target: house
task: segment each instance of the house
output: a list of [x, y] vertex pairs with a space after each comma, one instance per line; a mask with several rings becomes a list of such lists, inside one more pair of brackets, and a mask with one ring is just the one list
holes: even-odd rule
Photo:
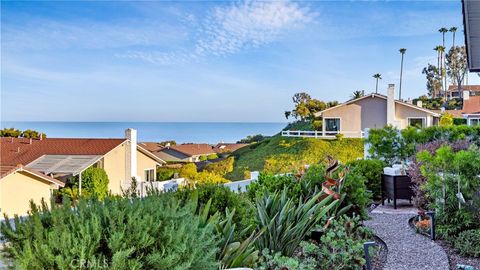
[[[113, 194], [121, 194], [122, 190], [129, 186], [133, 177], [140, 181], [154, 181], [156, 177], [156, 167], [166, 163], [141, 146], [136, 144], [136, 130], [126, 129], [126, 138], [118, 139], [54, 138], [33, 139], [0, 137], [0, 165], [3, 169], [3, 173], [0, 179], [1, 194], [12, 193], [17, 190], [22, 192], [26, 189], [21, 183], [27, 183], [27, 180], [3, 185], [8, 181], [7, 176], [11, 178], [12, 174], [6, 172], [13, 168], [20, 168], [12, 175], [20, 175], [24, 178], [31, 177], [30, 183], [47, 182], [53, 179], [63, 184], [70, 177], [79, 175], [89, 167], [99, 167], [105, 170], [109, 179], [109, 191]], [[45, 197], [47, 193], [39, 191], [32, 199], [36, 200], [42, 197], [49, 201], [50, 196]], [[3, 208], [2, 212], [10, 212], [15, 210]], [[17, 214], [24, 214], [24, 211]]]
[[452, 114], [456, 118], [465, 118], [467, 125], [473, 126], [474, 125], [480, 125], [480, 95], [474, 96], [470, 96], [468, 91], [464, 91], [463, 96], [463, 106], [461, 110], [448, 110], [444, 111]]
[[391, 125], [401, 129], [411, 126], [427, 127], [438, 124], [440, 114], [424, 108], [419, 104], [415, 105], [395, 99], [394, 85], [390, 83], [386, 96], [374, 93], [357, 98], [319, 112], [314, 115], [317, 117], [322, 117], [323, 121], [322, 132], [323, 136], [332, 136], [340, 133], [347, 137], [362, 137], [363, 131], [367, 128], [382, 128], [387, 125]]
[[158, 157], [168, 162], [196, 162], [200, 161], [200, 157], [205, 156], [211, 155], [216, 153], [214, 149], [211, 145], [207, 144], [198, 144], [189, 143], [189, 144], [172, 145], [172, 146], [168, 145], [156, 152], [153, 153]]
[[214, 146], [214, 149], [216, 153], [221, 154], [226, 153], [230, 153], [234, 152], [239, 149], [245, 147], [249, 145], [250, 144], [244, 143], [223, 143], [223, 142]]
[[458, 89], [457, 85], [451, 85], [448, 87], [447, 94], [450, 97], [456, 98], [454, 97], [459, 97], [463, 98], [464, 97], [463, 93], [468, 93], [469, 96], [480, 96], [480, 85], [462, 85], [460, 91]]
[[41, 203], [42, 197], [49, 206], [53, 189], [54, 190], [64, 186], [63, 182], [34, 170], [26, 168], [22, 165], [16, 166], [1, 166], [0, 168], [0, 208], [1, 220], [4, 216], [2, 215], [6, 214], [12, 218], [14, 214], [25, 215], [30, 208], [30, 200], [37, 204]]

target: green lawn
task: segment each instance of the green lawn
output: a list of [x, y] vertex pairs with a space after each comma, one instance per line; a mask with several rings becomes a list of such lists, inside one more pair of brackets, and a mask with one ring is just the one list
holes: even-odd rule
[[351, 139], [347, 138], [339, 140], [326, 140], [310, 138], [297, 138], [283, 137], [276, 135], [259, 143], [240, 149], [234, 153], [235, 158], [234, 170], [226, 176], [231, 180], [240, 180], [244, 178], [244, 171], [265, 171], [275, 173], [291, 172], [303, 165], [317, 163], [325, 160], [328, 155], [345, 162], [363, 157], [363, 139]]

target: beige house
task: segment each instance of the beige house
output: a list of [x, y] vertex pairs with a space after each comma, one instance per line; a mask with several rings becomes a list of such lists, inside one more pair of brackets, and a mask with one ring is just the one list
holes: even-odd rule
[[[22, 170], [14, 177], [31, 178], [30, 180], [14, 181], [11, 174], [6, 174], [9, 178], [3, 176], [0, 180], [2, 197], [1, 199], [2, 205], [8, 205], [8, 209], [2, 206], [2, 213], [17, 211], [24, 205], [3, 196], [3, 194], [12, 194], [23, 192], [28, 182], [32, 190], [38, 190], [38, 192], [28, 192], [17, 200], [29, 202], [30, 198], [37, 202], [43, 197], [50, 201], [50, 195], [45, 190], [45, 179], [53, 179], [63, 184], [68, 178], [78, 175], [80, 179], [83, 171], [90, 167], [99, 167], [105, 170], [109, 179], [109, 189], [112, 194], [119, 194], [130, 185], [133, 176], [139, 181], [156, 181], [156, 168], [166, 163], [137, 143], [136, 130], [128, 129], [126, 133], [126, 138], [120, 139], [95, 139], [73, 138], [51, 138], [37, 139], [15, 138], [0, 138], [0, 166], [11, 168], [21, 166]], [[11, 205], [19, 205], [17, 209]], [[27, 212], [19, 212], [16, 214], [24, 214]], [[35, 175], [26, 172], [35, 172]], [[39, 178], [43, 177], [43, 183]]]
[[30, 200], [37, 204], [41, 204], [42, 197], [49, 206], [53, 188], [54, 190], [64, 186], [65, 183], [36, 171], [25, 168], [22, 166], [0, 166], [0, 209], [1, 219], [3, 218], [3, 214], [7, 214], [9, 217], [13, 217], [14, 214], [25, 215], [30, 208]]
[[378, 94], [372, 94], [348, 101], [336, 106], [317, 113], [315, 117], [322, 117], [323, 121], [323, 132], [324, 136], [332, 136], [340, 133], [347, 137], [362, 137], [364, 129], [371, 128], [382, 128], [387, 125], [391, 125], [401, 129], [411, 126], [427, 127], [437, 124], [440, 114], [427, 109], [412, 104], [397, 100], [394, 97], [395, 93], [393, 84], [390, 84], [386, 96]]

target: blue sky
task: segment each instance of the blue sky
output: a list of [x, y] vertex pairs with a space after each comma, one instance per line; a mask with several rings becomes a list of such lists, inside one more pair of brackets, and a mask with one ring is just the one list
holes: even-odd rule
[[[203, 121], [270, 122], [285, 121], [283, 111], [291, 109], [291, 95], [303, 90], [320, 99], [345, 101], [356, 90], [374, 91], [373, 73], [381, 73], [380, 91], [384, 93], [388, 83], [395, 83], [398, 87], [400, 67], [399, 47], [407, 48], [404, 68], [403, 97], [416, 97], [426, 93], [424, 76], [420, 72], [428, 62], [436, 64], [436, 54], [432, 49], [441, 43], [440, 27], [458, 26], [456, 43], [463, 43], [461, 5], [459, 1], [366, 1], [252, 2], [188, 1], [158, 2], [102, 1], [10, 2], [2, 1], [1, 66], [1, 120], [106, 121]], [[480, 83], [478, 76], [470, 74], [469, 84]], [[447, 45], [451, 44], [452, 36], [448, 34]]]

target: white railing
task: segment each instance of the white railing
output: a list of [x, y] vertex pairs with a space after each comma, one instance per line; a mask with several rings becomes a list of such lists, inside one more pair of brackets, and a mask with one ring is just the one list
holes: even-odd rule
[[364, 136], [364, 132], [362, 131], [341, 131], [343, 132], [337, 131], [319, 131], [291, 130], [286, 130], [281, 132], [281, 135], [285, 137], [295, 137], [316, 138], [327, 138], [331, 139], [336, 137], [336, 135], [341, 134], [347, 135], [347, 137], [357, 137], [363, 138]]
[[179, 186], [184, 184], [185, 179], [183, 178], [176, 178], [178, 179], [174, 179], [163, 181], [141, 181], [137, 182], [137, 192], [138, 196], [142, 197], [146, 196], [149, 190], [154, 190], [162, 192], [165, 191], [172, 191], [177, 190]]

